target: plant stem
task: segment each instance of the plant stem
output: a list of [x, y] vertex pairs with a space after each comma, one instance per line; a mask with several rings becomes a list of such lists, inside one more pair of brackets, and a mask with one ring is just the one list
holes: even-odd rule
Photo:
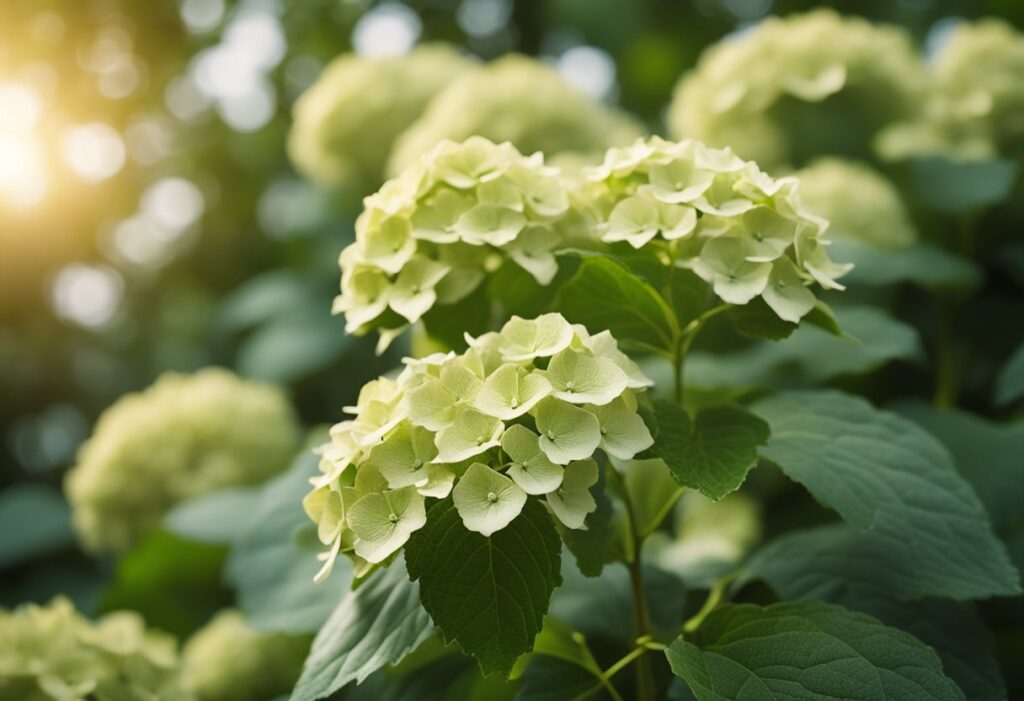
[[604, 677], [608, 679], [612, 677], [633, 661], [639, 658], [645, 654], [647, 650], [645, 647], [637, 647], [606, 669], [603, 673]]
[[932, 404], [938, 408], [947, 409], [956, 405], [959, 388], [959, 381], [955, 346], [954, 321], [954, 306], [946, 300], [938, 300], [936, 315], [936, 385]]
[[699, 611], [684, 623], [683, 628], [683, 633], [693, 633], [698, 629], [708, 615], [722, 602], [729, 587], [740, 573], [736, 572], [719, 578], [713, 585], [706, 600]]
[[700, 331], [710, 319], [730, 309], [733, 305], [727, 304], [721, 304], [703, 313], [688, 323], [676, 339], [673, 357], [674, 379], [674, 398], [677, 404], [682, 405], [685, 395], [685, 384], [684, 379], [685, 361], [693, 342]]
[[[639, 531], [632, 501], [624, 480], [613, 467], [609, 467], [610, 472], [614, 473], [626, 510], [632, 548], [632, 556], [627, 558], [626, 563], [630, 578], [635, 619], [636, 639], [641, 639], [649, 636], [649, 622], [641, 559], [643, 538]], [[636, 656], [636, 701], [655, 701], [656, 693], [652, 664], [644, 646]]]

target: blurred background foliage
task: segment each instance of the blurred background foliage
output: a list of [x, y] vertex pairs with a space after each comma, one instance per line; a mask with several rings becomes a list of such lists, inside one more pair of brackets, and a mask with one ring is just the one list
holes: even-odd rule
[[[0, 346], [0, 482], [57, 481], [100, 411], [125, 392], [145, 387], [162, 372], [219, 364], [256, 378], [289, 384], [301, 414], [308, 422], [328, 421], [361, 385], [395, 360], [374, 358], [369, 340], [346, 337], [328, 307], [337, 285], [336, 255], [351, 238], [357, 198], [316, 189], [295, 175], [285, 150], [292, 104], [330, 59], [349, 50], [366, 56], [401, 53], [417, 42], [445, 40], [485, 59], [513, 51], [544, 57], [581, 90], [623, 106], [658, 134], [676, 81], [706, 46], [772, 13], [785, 15], [821, 5], [803, 0], [646, 0], [624, 4], [610, 0], [426, 0], [408, 3], [349, 0], [168, 0], [152, 3], [111, 0], [7, 0], [0, 7]], [[1020, 27], [1024, 6], [1013, 0], [875, 0], [825, 3], [842, 12], [900, 24], [921, 43], [951, 19], [998, 15]]]
[[[66, 508], [55, 491], [101, 411], [125, 393], [149, 386], [161, 373], [221, 365], [245, 377], [283, 384], [307, 426], [335, 420], [365, 382], [397, 364], [402, 344], [378, 358], [372, 337], [349, 337], [329, 310], [338, 285], [337, 253], [352, 240], [360, 193], [317, 188], [295, 173], [286, 151], [293, 104], [333, 58], [348, 51], [364, 56], [402, 54], [422, 42], [447, 42], [485, 60], [514, 51], [543, 58], [581, 91], [636, 115], [651, 133], [665, 134], [665, 114], [676, 84], [707, 46], [766, 17], [825, 7], [904, 27], [925, 50], [955, 21], [993, 15], [1024, 28], [1024, 4], [1016, 0], [629, 0], [302, 0], [3, 0], [0, 4], [0, 499], [1, 537], [16, 530], [33, 563], [0, 541], [0, 605], [47, 598], [60, 589], [85, 608], [146, 605], [151, 621], [185, 635], [231, 598], [216, 582], [224, 548], [170, 540], [162, 533], [117, 564], [87, 560], [73, 544]], [[898, 357], [905, 361], [859, 382], [856, 389], [882, 400], [931, 391], [931, 372], [913, 364], [924, 351], [906, 324], [887, 330], [877, 311], [862, 307], [839, 315], [854, 335], [878, 335], [868, 344], [882, 353], [839, 357], [812, 331], [798, 331], [790, 344], [742, 349], [724, 358], [695, 357], [694, 366], [710, 388], [726, 385], [794, 375], [792, 384], [838, 381]], [[978, 253], [994, 276], [964, 312], [957, 333], [978, 340], [980, 353], [963, 377], [965, 405], [991, 415], [991, 378], [1019, 341], [1024, 248], [1020, 246]], [[847, 299], [894, 308], [930, 339], [933, 309], [924, 292], [871, 289], [871, 280]], [[938, 240], [953, 230], [942, 211], [948, 179], [937, 165], [909, 181], [933, 183], [923, 191], [925, 215], [912, 206], [919, 230], [937, 220]], [[932, 273], [965, 289], [977, 283], [975, 269], [913, 271], [874, 259], [857, 274], [876, 275], [875, 284]], [[172, 601], [146, 594], [151, 584], [167, 592], [167, 554], [196, 563], [197, 580], [181, 579]], [[986, 227], [1019, 231], [1020, 213], [1010, 206], [986, 214]]]

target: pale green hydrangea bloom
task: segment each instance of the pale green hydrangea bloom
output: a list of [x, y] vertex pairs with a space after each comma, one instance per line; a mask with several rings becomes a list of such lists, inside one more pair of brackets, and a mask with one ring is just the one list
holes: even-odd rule
[[437, 303], [455, 303], [473, 292], [489, 272], [510, 258], [544, 286], [552, 280], [558, 268], [553, 251], [565, 240], [558, 224], [570, 208], [569, 194], [557, 171], [544, 165], [542, 153], [525, 158], [510, 143], [495, 144], [481, 137], [472, 137], [463, 143], [443, 142], [364, 202], [364, 210], [356, 221], [356, 241], [342, 252], [339, 263], [342, 271], [341, 294], [335, 301], [334, 311], [345, 313], [348, 333], [362, 333], [381, 327], [383, 345], [409, 325], [416, 322]]
[[637, 249], [651, 245], [663, 246], [666, 260], [692, 270], [709, 284], [717, 296], [729, 304], [744, 305], [759, 297], [782, 319], [796, 323], [814, 307], [816, 299], [810, 287], [815, 283], [826, 289], [843, 289], [836, 280], [850, 269], [830, 260], [823, 235], [829, 223], [806, 209], [797, 196], [798, 181], [794, 178], [775, 179], [762, 172], [755, 163], [738, 158], [730, 149], [712, 149], [692, 140], [674, 143], [654, 137], [625, 148], [610, 149], [603, 164], [590, 170], [588, 208], [601, 238], [606, 243], [625, 242]]
[[1024, 142], [1024, 34], [1000, 19], [989, 18], [974, 22], [964, 22], [957, 26], [932, 60], [934, 88], [925, 118], [889, 129], [880, 141], [884, 155], [895, 158], [925, 153], [941, 153], [964, 158], [990, 158], [1007, 153], [1020, 157]]
[[917, 238], [917, 233], [898, 191], [892, 182], [870, 166], [861, 163], [826, 157], [793, 174], [799, 181], [799, 196], [809, 209], [830, 222], [830, 235], [883, 249], [894, 249], [911, 245]]
[[193, 697], [183, 688], [180, 679], [176, 643], [173, 638], [157, 631], [147, 630], [141, 617], [133, 612], [114, 612], [94, 622], [79, 615], [69, 601], [59, 596], [44, 607], [30, 604], [11, 611], [0, 609], [0, 698], [22, 701], [193, 701]]
[[872, 24], [860, 18], [843, 17], [831, 10], [822, 9], [799, 15], [768, 18], [749, 31], [724, 40], [706, 50], [695, 69], [679, 80], [667, 119], [672, 137], [698, 139], [712, 146], [731, 146], [738, 154], [767, 168], [798, 167], [815, 156], [836, 154], [865, 156], [874, 133], [889, 123], [905, 120], [919, 111], [928, 81], [926, 70], [908, 34], [898, 28]]
[[438, 353], [418, 360], [409, 359], [397, 379], [381, 378], [364, 386], [355, 407], [346, 408], [354, 417], [331, 428], [331, 442], [322, 448], [321, 475], [304, 501], [306, 512], [317, 524], [320, 539], [328, 548], [319, 578], [326, 577], [340, 551], [354, 559], [357, 575], [391, 559], [426, 521], [427, 500], [451, 496], [466, 528], [490, 537], [516, 518], [529, 497], [543, 498], [556, 518], [568, 528], [583, 529], [585, 516], [597, 507], [589, 489], [598, 481], [597, 451], [626, 460], [649, 448], [654, 441], [638, 411], [638, 394], [652, 384], [606, 331], [595, 335], [553, 313], [531, 320], [514, 317], [499, 331], [468, 339], [469, 348], [463, 355]]
[[256, 631], [249, 626], [240, 611], [228, 609], [217, 614], [211, 621], [188, 640], [182, 652], [182, 675], [185, 687], [201, 701], [262, 701], [289, 693], [297, 680], [311, 644], [310, 637]]
[[349, 54], [338, 57], [327, 66], [317, 81], [295, 104], [293, 125], [289, 136], [288, 149], [293, 163], [302, 174], [320, 184], [345, 188], [360, 196], [376, 189], [385, 179], [385, 169], [394, 140], [419, 118], [429, 101], [454, 79], [474, 64], [445, 45], [423, 45], [404, 56], [367, 58]]
[[535, 59], [520, 55], [509, 55], [463, 74], [432, 101], [423, 115], [396, 141], [388, 170], [395, 176], [442, 140], [462, 141], [472, 136], [481, 136], [495, 142], [508, 141], [523, 153], [541, 152], [550, 157], [565, 152], [601, 154], [609, 146], [626, 144], [646, 133], [635, 119], [622, 112], [594, 100], [568, 84], [554, 68]]
[[90, 439], [81, 447], [76, 464], [64, 483], [79, 536], [85, 547], [95, 551], [124, 551], [155, 528], [171, 506], [194, 496], [227, 486], [260, 483], [287, 466], [302, 438], [296, 417], [283, 393], [271, 386], [243, 380], [224, 369], [210, 368], [191, 375], [168, 373], [146, 390], [122, 398], [102, 414]]

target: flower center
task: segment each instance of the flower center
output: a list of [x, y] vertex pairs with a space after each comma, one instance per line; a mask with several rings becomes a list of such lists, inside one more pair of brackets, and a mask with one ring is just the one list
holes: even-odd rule
[[494, 492], [488, 492], [487, 497], [488, 501], [493, 504], [493, 503], [497, 503], [498, 497]]
[[390, 513], [388, 517], [388, 520], [392, 523], [396, 523], [399, 521], [399, 517], [394, 513]]

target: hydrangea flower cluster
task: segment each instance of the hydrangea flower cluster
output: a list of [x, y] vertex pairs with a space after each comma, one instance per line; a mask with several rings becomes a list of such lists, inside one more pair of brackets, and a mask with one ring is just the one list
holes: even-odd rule
[[[838, 147], [837, 133], [860, 134], [851, 148], [868, 142], [873, 132], [892, 122], [902, 121], [919, 112], [928, 81], [927, 72], [908, 34], [897, 28], [874, 25], [860, 18], [847, 18], [825, 9], [798, 15], [766, 19], [750, 31], [712, 46], [703, 54], [696, 69], [683, 77], [677, 87], [668, 115], [670, 131], [675, 138], [694, 138], [714, 146], [729, 146], [745, 158], [753, 159], [766, 168], [804, 165], [797, 151], [806, 151], [811, 129], [823, 123], [829, 125], [825, 137], [813, 142], [826, 149]], [[834, 113], [823, 113], [821, 102], [842, 95], [843, 107]], [[855, 120], [851, 125], [836, 126], [835, 119]], [[812, 152], [811, 157], [837, 151]]]
[[285, 396], [272, 386], [242, 380], [224, 369], [210, 368], [191, 375], [167, 373], [145, 391], [123, 397], [101, 415], [92, 437], [81, 448], [76, 466], [68, 473], [65, 485], [78, 535], [86, 547], [95, 551], [124, 551], [156, 527], [172, 505], [194, 496], [227, 486], [260, 483], [287, 466], [299, 444], [301, 436], [297, 418]]
[[297, 680], [311, 643], [310, 637], [256, 631], [249, 626], [240, 612], [234, 609], [227, 609], [217, 614], [211, 621], [188, 640], [182, 653], [182, 676], [185, 687], [201, 701], [260, 701], [288, 694]]
[[288, 146], [292, 161], [305, 176], [320, 184], [345, 188], [360, 196], [376, 189], [385, 179], [385, 168], [395, 139], [418, 119], [431, 99], [459, 75], [472, 67], [473, 63], [448, 46], [428, 44], [417, 48], [405, 56], [365, 57], [347, 54], [336, 59], [327, 66], [315, 84], [296, 101]]
[[391, 175], [396, 175], [442, 140], [462, 141], [472, 136], [481, 136], [495, 142], [508, 141], [523, 153], [542, 152], [550, 157], [565, 152], [600, 155], [610, 146], [627, 144], [646, 133], [638, 122], [627, 114], [596, 101], [568, 84], [554, 68], [535, 59], [520, 55], [510, 55], [464, 73], [431, 101], [425, 113], [398, 140], [393, 148], [389, 169]]
[[610, 149], [602, 165], [589, 170], [590, 204], [602, 240], [607, 243], [626, 242], [638, 250], [656, 239], [667, 244], [674, 265], [689, 268], [705, 280], [725, 303], [743, 305], [760, 296], [781, 319], [796, 323], [815, 306], [815, 296], [809, 288], [814, 282], [827, 289], [843, 289], [836, 279], [850, 269], [830, 260], [823, 235], [829, 223], [806, 210], [797, 196], [796, 178], [773, 179], [754, 163], [739, 158], [728, 149], [712, 149], [692, 140], [674, 143], [655, 137], [623, 149]]
[[513, 317], [501, 330], [468, 340], [470, 348], [463, 354], [438, 354], [418, 360], [408, 359], [398, 379], [381, 378], [364, 386], [356, 406], [347, 409], [354, 417], [331, 428], [331, 442], [322, 448], [321, 475], [304, 502], [307, 514], [317, 523], [320, 540], [329, 547], [319, 578], [326, 576], [340, 550], [348, 554], [357, 565], [357, 574], [392, 557], [426, 521], [426, 499], [451, 496], [466, 528], [488, 536], [505, 527], [519, 514], [529, 496], [543, 497], [557, 519], [569, 529], [584, 529], [584, 519], [596, 506], [589, 490], [598, 480], [598, 466], [593, 457], [599, 449], [611, 457], [628, 459], [651, 446], [653, 439], [638, 412], [638, 393], [652, 384], [620, 349], [608, 331], [593, 335], [555, 313], [529, 320]]
[[799, 181], [799, 196], [810, 210], [829, 221], [831, 235], [882, 249], [893, 249], [905, 247], [917, 241], [917, 233], [909, 214], [894, 184], [879, 172], [866, 164], [834, 158], [825, 158], [814, 161], [809, 166], [793, 174]]
[[1024, 35], [1002, 20], [989, 18], [975, 22], [964, 22], [956, 26], [931, 61], [932, 90], [924, 112], [916, 119], [891, 126], [879, 137], [879, 149], [886, 158], [897, 159], [923, 154], [942, 153], [956, 158], [985, 159], [1008, 153], [1019, 159], [1024, 140]]
[[0, 609], [0, 698], [32, 701], [192, 701], [193, 697], [184, 689], [180, 681], [176, 643], [173, 638], [157, 631], [147, 630], [141, 617], [133, 612], [114, 612], [93, 623], [79, 615], [67, 599], [57, 598], [44, 607], [30, 604], [11, 611]]
[[558, 271], [553, 251], [564, 239], [556, 225], [569, 209], [569, 195], [556, 170], [544, 165], [542, 153], [525, 158], [510, 143], [496, 144], [476, 136], [460, 144], [443, 142], [375, 194], [364, 200], [365, 209], [356, 222], [356, 241], [341, 253], [341, 295], [335, 300], [334, 311], [345, 313], [348, 333], [364, 333], [375, 327], [383, 327], [382, 340], [385, 344], [409, 324], [417, 321], [436, 303], [455, 303], [471, 293], [505, 257], [513, 261], [546, 286]]

